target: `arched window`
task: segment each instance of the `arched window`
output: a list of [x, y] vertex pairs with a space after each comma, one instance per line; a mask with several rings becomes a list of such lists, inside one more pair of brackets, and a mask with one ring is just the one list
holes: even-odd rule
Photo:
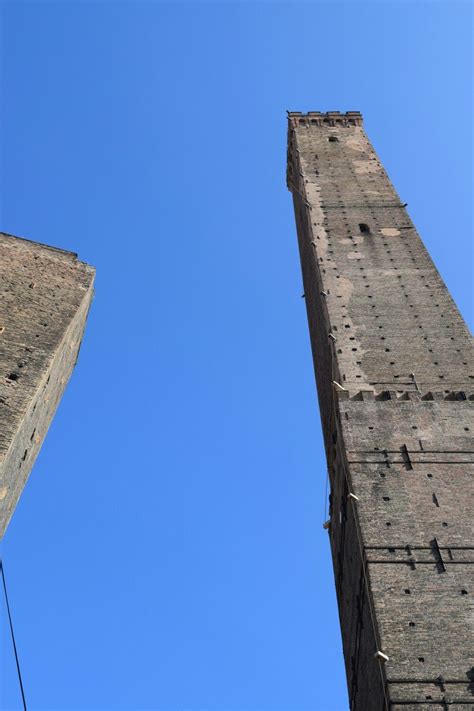
[[364, 223], [359, 223], [359, 229], [361, 233], [370, 233], [370, 229], [368, 225]]
[[335, 136], [330, 136], [328, 139], [329, 142], [337, 142], [340, 140]]

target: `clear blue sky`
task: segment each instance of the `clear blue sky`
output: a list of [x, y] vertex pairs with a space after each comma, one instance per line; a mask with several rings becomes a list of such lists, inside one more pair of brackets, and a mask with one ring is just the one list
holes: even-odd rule
[[[2, 230], [75, 251], [97, 268], [96, 296], [78, 365], [2, 545], [29, 710], [290, 711], [347, 711], [347, 697], [327, 532], [322, 529], [326, 475], [290, 194], [285, 189], [286, 110], [362, 110], [366, 129], [465, 318], [471, 315], [472, 176], [471, 4], [454, 2], [240, 2], [104, 2], [4, 2], [2, 8]], [[20, 700], [1, 602], [1, 709], [20, 709]]]

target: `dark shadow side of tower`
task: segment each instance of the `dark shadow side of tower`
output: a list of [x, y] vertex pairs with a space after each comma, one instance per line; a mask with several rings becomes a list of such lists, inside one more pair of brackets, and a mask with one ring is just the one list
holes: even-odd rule
[[329, 534], [333, 562], [351, 711], [397, 711], [446, 709], [468, 711], [474, 708], [474, 640], [472, 599], [474, 594], [473, 497], [473, 359], [471, 335], [364, 131], [360, 112], [288, 113], [287, 185], [293, 196], [309, 328], [331, 488]]

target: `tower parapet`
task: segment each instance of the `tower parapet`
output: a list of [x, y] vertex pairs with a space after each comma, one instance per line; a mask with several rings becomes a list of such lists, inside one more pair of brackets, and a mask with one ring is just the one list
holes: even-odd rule
[[311, 111], [306, 113], [296, 112], [287, 112], [290, 127], [303, 126], [309, 127], [312, 126], [361, 126], [363, 122], [362, 114], [358, 111], [348, 111], [344, 113], [337, 111], [321, 112], [315, 111]]

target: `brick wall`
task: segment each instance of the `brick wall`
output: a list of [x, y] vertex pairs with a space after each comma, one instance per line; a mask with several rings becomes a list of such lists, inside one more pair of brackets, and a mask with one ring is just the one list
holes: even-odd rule
[[[289, 113], [287, 182], [293, 197], [312, 350], [331, 485], [330, 538], [338, 599], [351, 710], [474, 708], [474, 635], [472, 610], [474, 558], [472, 513], [473, 429], [472, 409], [474, 369], [471, 335], [366, 135], [360, 113]], [[389, 658], [375, 657], [377, 650]]]
[[58, 404], [76, 362], [88, 311], [93, 293], [94, 269], [78, 260], [75, 254], [0, 233], [0, 476], [0, 538], [3, 536], [53, 417]]

